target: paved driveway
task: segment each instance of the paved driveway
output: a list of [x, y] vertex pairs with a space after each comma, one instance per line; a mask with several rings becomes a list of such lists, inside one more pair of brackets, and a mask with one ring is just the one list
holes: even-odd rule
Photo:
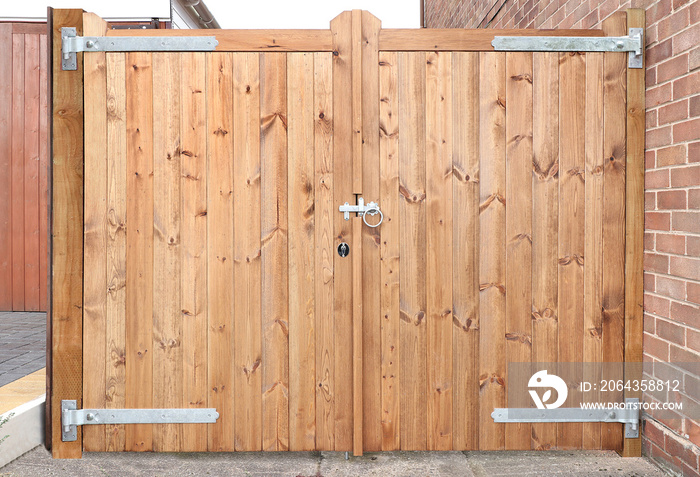
[[45, 367], [46, 363], [45, 353], [46, 347], [46, 313], [10, 312], [0, 312], [0, 387]]

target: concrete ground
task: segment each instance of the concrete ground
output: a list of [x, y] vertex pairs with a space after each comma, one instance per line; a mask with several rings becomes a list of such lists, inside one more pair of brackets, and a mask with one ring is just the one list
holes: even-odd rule
[[509, 475], [528, 476], [635, 476], [654, 477], [667, 475], [645, 458], [622, 458], [610, 451], [489, 452], [397, 452], [369, 453], [362, 457], [351, 457], [346, 461], [343, 453], [335, 452], [169, 454], [147, 453], [86, 453], [82, 460], [52, 460], [48, 451], [40, 446], [0, 469], [0, 477], [51, 476], [79, 477], [86, 476], [279, 476], [302, 477], [357, 476], [505, 476]]
[[0, 387], [30, 374], [45, 367], [46, 333], [46, 313], [12, 312], [0, 312]]

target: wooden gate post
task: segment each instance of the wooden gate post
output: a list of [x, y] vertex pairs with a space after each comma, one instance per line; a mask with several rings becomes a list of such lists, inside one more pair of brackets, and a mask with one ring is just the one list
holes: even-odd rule
[[83, 11], [78, 9], [49, 9], [51, 82], [51, 153], [51, 208], [49, 310], [49, 326], [47, 340], [47, 372], [48, 376], [47, 404], [50, 408], [47, 418], [51, 423], [51, 433], [46, 437], [54, 458], [80, 458], [82, 454], [82, 434], [79, 427], [77, 441], [63, 442], [61, 438], [61, 401], [65, 399], [76, 399], [78, 408], [82, 407], [82, 346], [83, 260], [83, 198], [84, 194], [83, 171], [84, 162], [83, 149], [83, 70], [82, 53], [77, 54], [77, 69], [73, 71], [62, 71], [61, 36], [61, 27], [75, 27], [77, 35], [81, 35], [83, 28]]

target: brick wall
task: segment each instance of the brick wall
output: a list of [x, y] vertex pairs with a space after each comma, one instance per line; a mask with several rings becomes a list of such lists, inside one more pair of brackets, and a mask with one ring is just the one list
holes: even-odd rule
[[645, 361], [653, 363], [655, 377], [682, 376], [681, 393], [645, 395], [647, 401], [669, 399], [683, 403], [686, 414], [667, 416], [652, 415], [646, 420], [643, 440], [645, 453], [676, 472], [688, 475], [700, 475], [698, 456], [700, 452], [700, 423], [686, 415], [700, 416], [700, 234], [700, 0], [607, 0], [603, 1], [587, 0], [425, 0], [425, 21], [428, 28], [598, 28], [601, 22], [614, 12], [632, 7], [646, 9], [646, 115], [645, 250], [644, 275], [645, 300], [644, 347]]

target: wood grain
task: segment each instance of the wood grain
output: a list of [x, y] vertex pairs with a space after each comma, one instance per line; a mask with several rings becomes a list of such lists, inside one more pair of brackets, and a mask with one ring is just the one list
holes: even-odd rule
[[425, 109], [426, 88], [425, 84], [426, 56], [423, 52], [410, 53], [399, 53], [398, 58], [399, 80], [399, 131], [399, 206], [400, 242], [402, 247], [400, 285], [400, 376], [401, 408], [400, 412], [401, 426], [401, 450], [426, 450], [427, 446], [426, 392], [427, 388], [426, 364], [427, 329], [426, 318], [427, 302], [425, 285], [426, 267], [426, 178]]
[[289, 450], [289, 332], [288, 309], [287, 200], [287, 55], [283, 53], [264, 53], [260, 58], [261, 132], [261, 237], [263, 344], [262, 372], [263, 376], [262, 401], [263, 423], [262, 434], [263, 450], [280, 451]]
[[479, 449], [479, 292], [479, 249], [477, 245], [479, 238], [479, 76], [479, 54], [474, 52], [454, 52], [452, 56], [453, 138], [452, 165], [453, 235], [452, 319], [453, 363], [453, 450]]
[[505, 348], [506, 276], [506, 207], [506, 164], [505, 97], [506, 93], [505, 74], [505, 53], [479, 53], [480, 107], [479, 125], [480, 129], [479, 147], [480, 155], [480, 223], [479, 227], [480, 259], [479, 264], [480, 364], [479, 383], [480, 387], [479, 448], [483, 450], [503, 449], [505, 445], [504, 424], [495, 424], [490, 416], [494, 408], [505, 407]]
[[[12, 173], [0, 174], [0, 311], [12, 311], [12, 259], [12, 194]], [[4, 111], [11, 111], [13, 99], [13, 54], [5, 54], [0, 57], [0, 105]], [[12, 139], [13, 119], [11, 114], [0, 115], [0, 170], [11, 171], [12, 163]], [[11, 52], [13, 47], [12, 25], [4, 23], [0, 25], [0, 48], [5, 52]]]
[[[25, 149], [24, 140], [24, 127], [13, 127], [11, 135], [12, 139], [11, 196], [12, 272], [12, 310], [20, 311], [25, 309], [25, 267], [24, 188]], [[25, 125], [25, 34], [14, 34], [12, 48], [12, 107], [11, 112], [13, 125]]]
[[233, 218], [234, 320], [235, 339], [234, 348], [234, 387], [236, 394], [234, 401], [234, 431], [235, 451], [253, 451], [262, 449], [262, 372], [260, 368], [262, 356], [261, 303], [261, 232], [260, 211], [261, 207], [260, 188], [260, 110], [259, 55], [255, 53], [241, 53], [233, 55], [233, 142], [234, 146], [233, 163], [233, 188], [234, 214]]
[[[49, 230], [49, 145], [48, 106], [49, 102], [48, 93], [48, 43], [46, 35], [46, 28], [40, 38], [40, 59], [39, 63], [40, 73], [39, 83], [40, 87], [39, 147], [39, 309], [46, 312], [48, 304], [48, 261], [49, 253], [48, 248]], [[0, 270], [2, 269], [2, 235], [0, 231]]]

